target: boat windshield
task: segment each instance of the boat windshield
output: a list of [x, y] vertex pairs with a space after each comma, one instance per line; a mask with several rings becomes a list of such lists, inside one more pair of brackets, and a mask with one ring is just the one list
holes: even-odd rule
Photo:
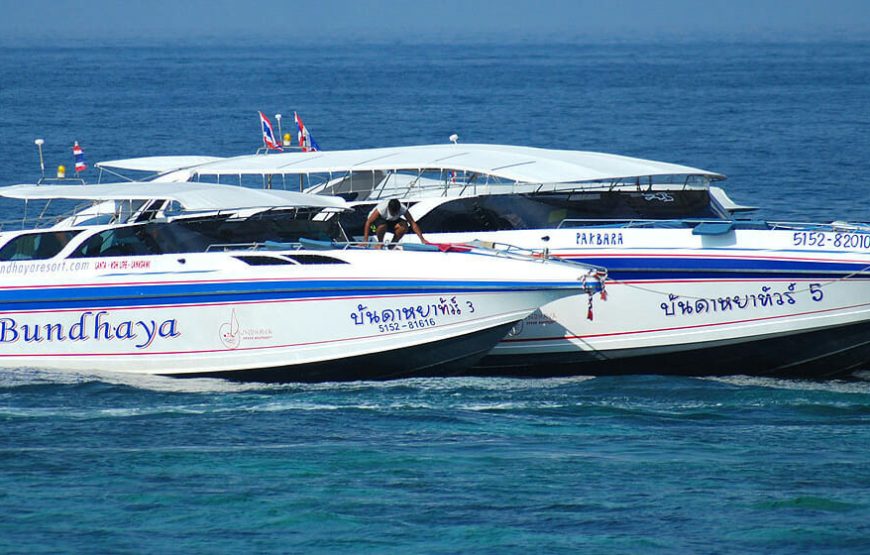
[[[425, 233], [439, 233], [557, 228], [590, 225], [603, 225], [640, 220], [722, 219], [726, 216], [711, 199], [708, 189], [628, 191], [623, 190], [499, 195], [485, 195], [457, 198], [439, 203], [417, 219]], [[355, 231], [362, 229], [370, 206], [359, 205], [355, 211], [341, 214], [343, 228]]]
[[584, 192], [526, 195], [494, 195], [460, 199], [445, 203], [420, 218], [420, 224], [425, 230], [433, 232], [456, 232], [486, 230], [540, 229], [607, 222], [647, 219], [721, 218], [711, 205], [708, 192], [704, 190], [688, 190], [684, 191], [616, 191]]
[[71, 253], [70, 258], [149, 255], [190, 252], [203, 252], [217, 245], [246, 245], [271, 241], [284, 243], [297, 242], [302, 238], [321, 240], [346, 240], [338, 222], [333, 219], [327, 221], [303, 217], [294, 210], [264, 212], [245, 218], [214, 216], [182, 219], [166, 222], [154, 221], [142, 224], [109, 228], [88, 238]]

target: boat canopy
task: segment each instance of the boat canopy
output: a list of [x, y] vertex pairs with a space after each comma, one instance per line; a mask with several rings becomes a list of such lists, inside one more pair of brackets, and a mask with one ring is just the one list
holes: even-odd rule
[[123, 170], [152, 172], [161, 173], [187, 168], [221, 160], [225, 158], [210, 156], [183, 155], [181, 156], [158, 156], [134, 158], [102, 162], [98, 162], [94, 165], [98, 168], [107, 168]]
[[129, 169], [145, 169], [160, 171], [185, 170], [188, 179], [197, 179], [201, 176], [341, 174], [355, 172], [404, 172], [459, 171], [489, 176], [518, 183], [554, 183], [609, 182], [661, 176], [696, 176], [711, 180], [725, 179], [723, 175], [692, 167], [604, 153], [546, 149], [517, 146], [481, 144], [451, 144], [333, 151], [277, 153], [241, 156], [210, 161], [199, 165], [170, 168], [158, 157], [159, 164], [150, 167], [129, 160], [101, 163], [105, 166], [122, 168], [121, 162]]
[[65, 199], [94, 201], [143, 200], [174, 200], [187, 210], [223, 210], [272, 207], [307, 207], [349, 209], [348, 204], [340, 197], [304, 194], [290, 191], [270, 189], [254, 189], [243, 187], [192, 182], [127, 182], [121, 183], [90, 185], [43, 185], [25, 184], [0, 187], [0, 196], [14, 199], [33, 200]]

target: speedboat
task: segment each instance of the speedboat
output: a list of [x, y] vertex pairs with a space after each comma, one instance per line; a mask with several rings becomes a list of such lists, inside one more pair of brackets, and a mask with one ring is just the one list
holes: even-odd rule
[[26, 224], [0, 232], [0, 369], [44, 369], [52, 371], [138, 373], [185, 377], [215, 377], [251, 381], [330, 381], [464, 374], [516, 324], [543, 305], [562, 298], [572, 298], [580, 311], [602, 285], [598, 269], [485, 248], [452, 249], [421, 245], [379, 250], [345, 241], [338, 219], [324, 217], [348, 208], [342, 198], [207, 184], [156, 182], [88, 185], [18, 185], [0, 188], [0, 196], [25, 200], [32, 212], [36, 203], [88, 202], [45, 226]]
[[841, 376], [870, 367], [870, 224], [858, 222], [803, 223], [766, 221], [753, 218], [753, 208], [733, 202], [720, 186], [725, 176], [698, 168], [603, 153], [478, 144], [451, 144], [425, 146], [244, 156], [196, 161], [166, 157], [101, 163], [107, 168], [160, 171], [162, 179], [265, 185], [344, 197], [357, 207], [355, 211], [332, 216], [360, 235], [367, 212], [382, 198], [403, 198], [431, 242], [483, 241], [510, 244], [546, 252], [550, 257], [608, 267], [608, 309], [591, 322], [571, 301], [557, 300], [542, 307], [512, 329], [478, 365], [481, 373], [562, 374], [674, 373], [695, 375], [740, 374], [817, 377]]

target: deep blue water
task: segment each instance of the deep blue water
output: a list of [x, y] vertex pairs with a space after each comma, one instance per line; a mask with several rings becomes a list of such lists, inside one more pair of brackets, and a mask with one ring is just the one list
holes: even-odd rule
[[[807, 382], [738, 377], [720, 380], [661, 377], [580, 378], [564, 380], [445, 379], [372, 384], [260, 386], [150, 378], [67, 377], [24, 370], [0, 373], [0, 552], [383, 552], [798, 553], [870, 553], [870, 381]], [[498, 142], [605, 151], [693, 165], [725, 173], [734, 200], [763, 206], [762, 216], [779, 219], [870, 220], [870, 63], [870, 43], [742, 44], [591, 44], [329, 45], [324, 46], [112, 45], [78, 48], [17, 47], [8, 43], [0, 49], [0, 185], [36, 180], [38, 170], [33, 138], [45, 137], [48, 166], [71, 163], [70, 145], [80, 140], [89, 161], [158, 154], [232, 154], [252, 152], [260, 142], [255, 111], [301, 113], [323, 149], [443, 142], [455, 131], [467, 142]], [[1, 204], [0, 219], [16, 216], [14, 204]]]

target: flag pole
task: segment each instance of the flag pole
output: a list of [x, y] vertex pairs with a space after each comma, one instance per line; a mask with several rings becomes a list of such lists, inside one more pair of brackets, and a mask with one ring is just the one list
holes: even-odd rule
[[[263, 124], [261, 118], [259, 125], [259, 129], [262, 139], [262, 148], [268, 149], [266, 141], [266, 138], [264, 134]], [[259, 154], [260, 150], [258, 148], [257, 154]]]

